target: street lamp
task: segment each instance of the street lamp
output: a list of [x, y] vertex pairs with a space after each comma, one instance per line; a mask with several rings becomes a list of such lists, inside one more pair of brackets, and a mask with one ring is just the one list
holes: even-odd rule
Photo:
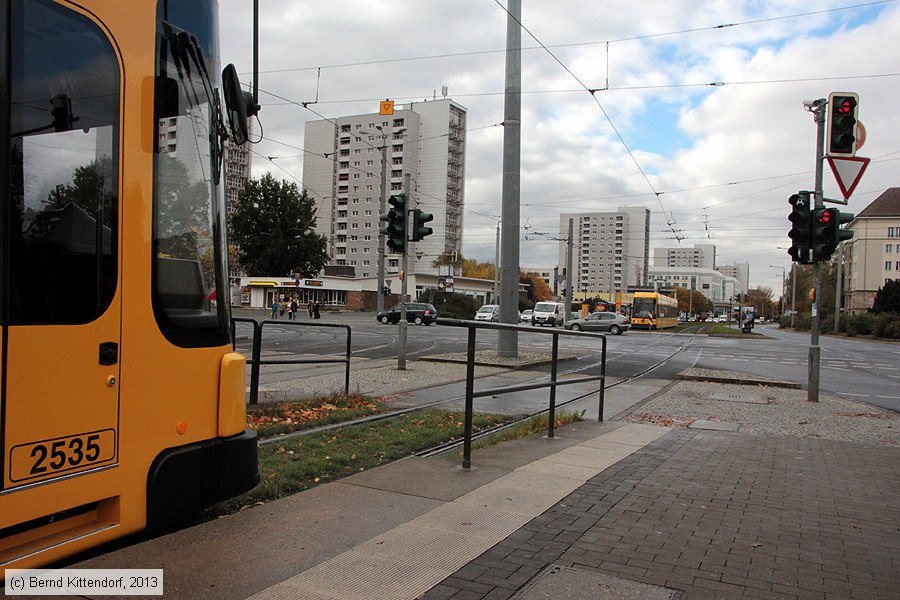
[[783, 316], [785, 309], [785, 296], [786, 274], [786, 270], [784, 267], [780, 266], [769, 265], [770, 268], [781, 269], [782, 271], [782, 286], [781, 309], [781, 316]]

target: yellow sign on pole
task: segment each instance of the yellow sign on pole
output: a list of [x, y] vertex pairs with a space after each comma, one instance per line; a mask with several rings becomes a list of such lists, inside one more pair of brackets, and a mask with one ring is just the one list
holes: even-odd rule
[[379, 115], [394, 115], [394, 101], [389, 100], [385, 100], [380, 102], [380, 108]]

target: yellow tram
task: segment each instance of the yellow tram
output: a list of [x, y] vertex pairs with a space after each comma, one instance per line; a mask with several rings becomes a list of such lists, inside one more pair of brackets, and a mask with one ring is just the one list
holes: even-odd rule
[[224, 201], [221, 186], [222, 145], [230, 122], [236, 142], [246, 138], [246, 118], [255, 108], [230, 69], [223, 88], [219, 65], [216, 0], [123, 1], [119, 0], [0, 0], [0, 69], [3, 73], [0, 164], [0, 240], [0, 540], [0, 569], [36, 567], [143, 528], [163, 526], [253, 487], [259, 481], [255, 433], [245, 429], [245, 358], [231, 350], [227, 279]]
[[673, 298], [657, 292], [635, 292], [633, 300], [631, 320], [632, 328], [642, 328], [646, 329], [650, 327], [650, 317], [652, 314], [652, 329], [660, 329], [676, 327], [678, 319], [678, 308], [677, 301]]

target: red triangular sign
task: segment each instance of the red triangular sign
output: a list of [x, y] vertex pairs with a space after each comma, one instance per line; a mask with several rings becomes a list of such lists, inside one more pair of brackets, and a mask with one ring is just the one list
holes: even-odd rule
[[826, 157], [835, 176], [836, 180], [845, 200], [849, 199], [871, 160], [869, 158], [861, 157]]

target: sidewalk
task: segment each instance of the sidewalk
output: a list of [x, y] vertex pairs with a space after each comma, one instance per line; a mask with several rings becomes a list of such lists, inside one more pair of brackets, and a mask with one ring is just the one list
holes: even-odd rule
[[684, 381], [663, 388], [649, 386], [633, 397], [625, 420], [601, 423], [586, 421], [559, 429], [556, 440], [535, 436], [476, 451], [471, 471], [459, 469], [459, 459], [410, 458], [251, 509], [92, 559], [77, 566], [84, 568], [165, 568], [165, 598], [429, 599], [658, 598], [893, 598], [900, 585], [900, 415], [828, 396], [812, 406], [803, 390]]

